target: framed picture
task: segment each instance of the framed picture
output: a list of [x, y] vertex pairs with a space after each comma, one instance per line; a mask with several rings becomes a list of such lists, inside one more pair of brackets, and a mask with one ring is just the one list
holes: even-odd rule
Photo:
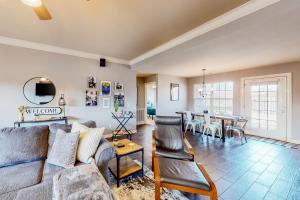
[[88, 88], [92, 89], [96, 89], [97, 85], [97, 81], [95, 77], [91, 76], [89, 76], [88, 79]]
[[124, 86], [123, 82], [115, 82], [115, 91], [123, 91], [124, 90]]
[[86, 90], [86, 106], [97, 106], [98, 104], [98, 94], [97, 90], [93, 89], [88, 89], [90, 90]]
[[170, 100], [173, 101], [179, 101], [179, 84], [171, 83], [170, 86]]
[[110, 107], [110, 98], [104, 97], [106, 98], [102, 98], [102, 107], [105, 109], [109, 109]]
[[101, 89], [101, 94], [103, 95], [110, 96], [111, 94], [111, 82], [109, 81], [101, 81], [101, 87], [100, 85]]
[[114, 104], [118, 103], [119, 107], [124, 107], [125, 105], [125, 98], [124, 93], [120, 92], [118, 92], [114, 94]]

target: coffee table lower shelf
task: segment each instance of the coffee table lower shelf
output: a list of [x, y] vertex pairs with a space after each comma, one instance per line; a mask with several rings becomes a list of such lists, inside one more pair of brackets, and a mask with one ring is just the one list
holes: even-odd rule
[[133, 160], [129, 157], [127, 156], [125, 156], [121, 158], [118, 165], [117, 158], [114, 159], [109, 162], [109, 169], [113, 175], [114, 175], [117, 180], [117, 187], [119, 187], [119, 182], [120, 180], [125, 178], [136, 173], [143, 173], [143, 167], [139, 165]]

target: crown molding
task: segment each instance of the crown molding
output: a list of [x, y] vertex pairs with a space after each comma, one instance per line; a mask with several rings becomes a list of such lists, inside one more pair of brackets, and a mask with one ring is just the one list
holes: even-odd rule
[[[223, 14], [203, 24], [198, 27], [175, 38], [137, 57], [131, 60], [130, 63], [131, 66], [136, 64], [144, 60], [159, 54], [170, 49], [186, 42], [204, 34], [237, 20], [243, 17], [253, 13], [259, 10], [276, 3], [281, 0], [251, 0], [246, 3]], [[135, 68], [137, 67], [132, 67]]]
[[40, 43], [23, 40], [8, 37], [0, 36], [0, 44], [2, 44], [12, 46], [20, 47], [37, 50], [54, 53], [72, 56], [78, 57], [95, 60], [99, 61], [100, 58], [105, 58], [108, 62], [126, 65], [129, 65], [129, 61], [122, 59], [101, 55], [71, 49]]

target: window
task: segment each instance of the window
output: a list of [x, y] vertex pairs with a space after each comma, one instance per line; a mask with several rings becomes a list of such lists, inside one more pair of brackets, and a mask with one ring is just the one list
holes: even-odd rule
[[218, 83], [207, 84], [207, 88], [208, 94], [206, 98], [204, 99], [200, 97], [200, 95], [199, 91], [202, 87], [202, 84], [198, 84], [194, 85], [194, 110], [197, 112], [203, 112], [203, 110], [207, 110], [214, 113], [219, 114], [232, 114], [233, 112], [233, 82], [216, 82]]

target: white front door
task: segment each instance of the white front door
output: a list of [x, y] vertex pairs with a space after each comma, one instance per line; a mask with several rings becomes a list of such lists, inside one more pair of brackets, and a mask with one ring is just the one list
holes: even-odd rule
[[244, 79], [244, 110], [245, 114], [249, 120], [247, 127], [249, 133], [260, 136], [265, 137], [287, 141], [287, 76], [274, 76], [274, 77], [262, 78], [254, 78]]

